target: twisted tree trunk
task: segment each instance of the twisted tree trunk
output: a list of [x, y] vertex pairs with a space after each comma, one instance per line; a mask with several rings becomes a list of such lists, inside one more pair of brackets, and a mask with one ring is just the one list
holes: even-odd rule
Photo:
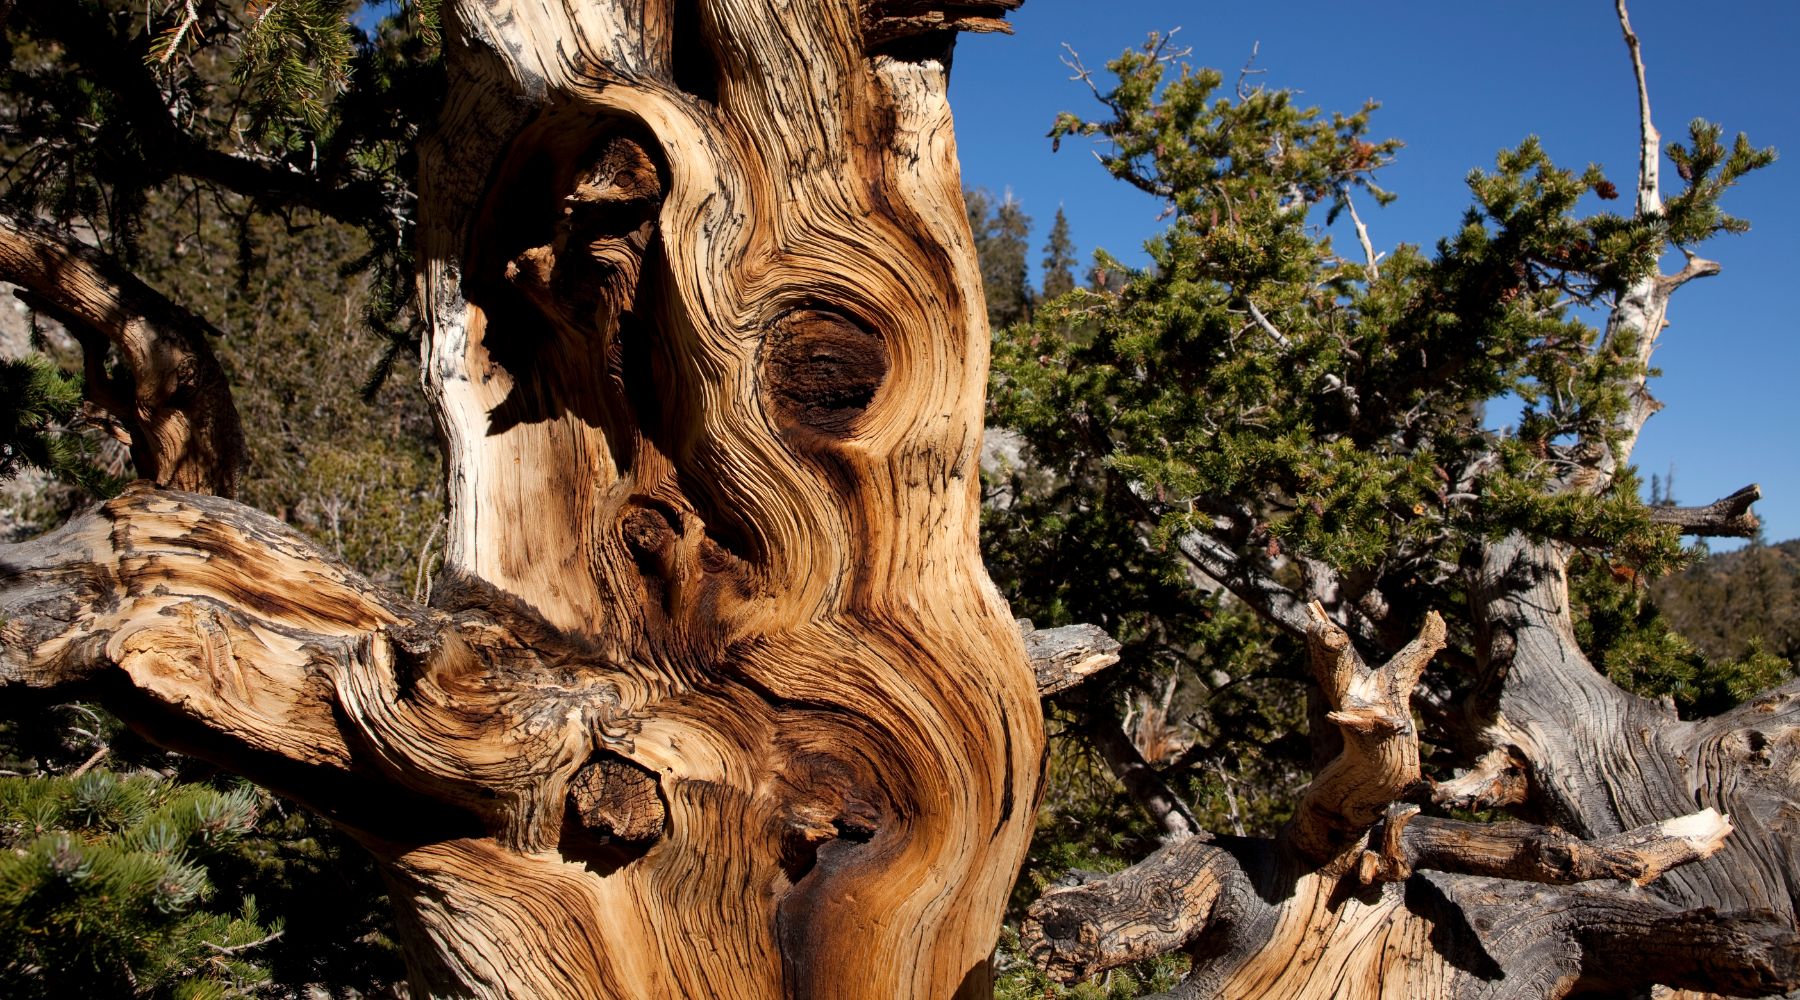
[[[1314, 604], [1312, 665], [1343, 748], [1316, 775], [1286, 828], [1275, 839], [1193, 837], [1175, 842], [1123, 873], [1051, 891], [1031, 907], [1022, 936], [1035, 961], [1056, 979], [1072, 982], [1130, 961], [1187, 950], [1194, 965], [1172, 998], [1520, 998], [1639, 995], [1653, 984], [1755, 997], [1800, 987], [1800, 948], [1779, 860], [1792, 852], [1783, 817], [1792, 815], [1791, 749], [1771, 755], [1769, 775], [1729, 754], [1752, 731], [1788, 727], [1791, 693], [1769, 695], [1690, 734], [1695, 777], [1676, 783], [1648, 769], [1680, 760], [1658, 754], [1658, 729], [1629, 740], [1609, 719], [1587, 720], [1596, 707], [1543, 677], [1541, 694], [1563, 697], [1564, 753], [1508, 744], [1547, 774], [1565, 768], [1613, 787], [1612, 821], [1577, 826], [1588, 840], [1559, 828], [1520, 823], [1483, 824], [1420, 816], [1418, 741], [1408, 701], [1425, 662], [1444, 645], [1443, 624], [1432, 614], [1418, 638], [1379, 669], [1365, 668], [1346, 634]], [[1440, 800], [1472, 803], [1484, 789], [1525, 787], [1499, 769], [1435, 787]], [[1735, 810], [1730, 820], [1710, 805], [1694, 813], [1676, 797], [1684, 791]], [[1540, 737], [1556, 728], [1552, 717], [1534, 716]]]
[[[422, 152], [420, 250], [427, 384], [448, 449], [448, 562], [429, 609], [376, 590], [269, 518], [226, 501], [142, 485], [54, 533], [3, 553], [1, 681], [97, 691], [155, 738], [223, 763], [323, 810], [375, 851], [391, 884], [415, 987], [428, 995], [515, 997], [937, 997], [985, 995], [1002, 906], [1030, 834], [1043, 736], [1035, 686], [1019, 632], [979, 563], [977, 467], [988, 336], [944, 93], [954, 29], [992, 30], [1013, 0], [936, 5], [906, 0], [473, 0], [445, 5], [451, 87], [436, 137]], [[236, 439], [169, 447], [218, 464], [179, 485], [232, 482]]]

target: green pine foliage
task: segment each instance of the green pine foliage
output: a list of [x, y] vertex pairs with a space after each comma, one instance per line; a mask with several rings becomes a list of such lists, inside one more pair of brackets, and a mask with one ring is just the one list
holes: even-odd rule
[[[1572, 442], [1608, 440], [1634, 375], [1627, 338], [1606, 339], [1584, 317], [1652, 266], [1663, 247], [1685, 245], [1736, 225], [1716, 209], [1717, 194], [1770, 157], [1741, 143], [1726, 153], [1714, 127], [1696, 123], [1689, 144], [1671, 151], [1690, 171], [1689, 185], [1661, 222], [1581, 209], [1589, 198], [1616, 193], [1599, 168], [1562, 170], [1530, 139], [1468, 178], [1473, 199], [1457, 230], [1431, 253], [1400, 246], [1372, 274], [1368, 262], [1343, 258], [1318, 227], [1358, 192], [1389, 199], [1371, 178], [1400, 147], [1367, 139], [1373, 108], [1327, 117], [1267, 88], [1219, 97], [1220, 74], [1181, 65], [1155, 37], [1108, 66], [1119, 78], [1100, 121], [1062, 115], [1053, 134], [1103, 137], [1102, 160], [1114, 175], [1169, 200], [1175, 224], [1148, 246], [1153, 266], [1131, 275], [1118, 295], [1077, 293], [1040, 309], [1034, 321], [1004, 332], [996, 344], [992, 418], [1024, 435], [1035, 465], [1070, 471], [1090, 510], [1105, 510], [1114, 549], [1168, 550], [1193, 532], [1224, 538], [1243, 559], [1273, 567], [1280, 556], [1303, 556], [1345, 576], [1374, 575], [1413, 620], [1455, 591], [1460, 558], [1471, 541], [1516, 529], [1620, 555], [1652, 575], [1678, 563], [1677, 538], [1651, 524], [1629, 475], [1601, 494], [1557, 488]], [[1511, 433], [1488, 429], [1483, 408], [1510, 393], [1524, 404]]]
[[[240, 497], [290, 522], [378, 582], [411, 593], [436, 569], [442, 507], [434, 436], [416, 386], [372, 380], [416, 341], [409, 312], [413, 148], [443, 89], [432, 4], [410, 4], [380, 23], [347, 20], [362, 4], [329, 0], [151, 5], [112, 0], [58, 0], [11, 7], [0, 49], [0, 108], [10, 125], [0, 142], [0, 204], [59, 223], [123, 261], [150, 284], [226, 332], [214, 346], [232, 381], [250, 452]], [[261, 792], [225, 783], [209, 767], [144, 746], [103, 715], [74, 709], [0, 720], [0, 773], [35, 831], [5, 819], [6, 856], [8, 889], [0, 902], [0, 996], [384, 995], [403, 977], [379, 880], [367, 855], [323, 821]], [[57, 462], [80, 444], [65, 431], [78, 412], [81, 382], [63, 357], [23, 361], [0, 370], [14, 414], [0, 431], [0, 454], [11, 468]], [[195, 839], [157, 809], [210, 809], [251, 796], [253, 823]], [[119, 814], [57, 810], [73, 781], [123, 789]], [[68, 779], [98, 742], [107, 745], [106, 765]]]
[[1189, 960], [1178, 953], [1132, 963], [1111, 970], [1091, 980], [1071, 985], [1056, 983], [1021, 956], [1017, 956], [1017, 930], [1010, 925], [1003, 930], [998, 953], [1007, 959], [996, 982], [994, 1000], [1134, 1000], [1152, 995], [1162, 995], [1179, 984], [1188, 972]]
[[246, 788], [227, 792], [143, 775], [124, 777], [98, 769], [75, 777], [0, 778], [0, 992], [20, 998], [83, 996], [181, 998], [185, 1000], [242, 995], [269, 978], [257, 952], [281, 927], [260, 917], [254, 899], [245, 897], [229, 910], [211, 906], [217, 893], [207, 862], [230, 850], [252, 827], [256, 816], [254, 792]]
[[[361, 231], [367, 247], [344, 267], [368, 275], [371, 294], [361, 321], [400, 348], [416, 345], [416, 329], [405, 313], [410, 294], [414, 151], [421, 129], [441, 102], [443, 80], [434, 3], [407, 4], [375, 24], [360, 0], [283, 0], [244, 5], [210, 0], [146, 6], [126, 0], [60, 0], [23, 3], [12, 9], [0, 41], [0, 89], [12, 127], [0, 141], [0, 201], [14, 209], [94, 232], [107, 250], [133, 267], [156, 200], [188, 199], [194, 205], [225, 193], [243, 200], [234, 210], [248, 230], [258, 216], [304, 226], [290, 214], [301, 208]], [[239, 251], [247, 258], [257, 251], [247, 232]]]
[[1800, 667], [1800, 539], [1769, 545], [1758, 539], [1744, 550], [1707, 559], [1672, 581], [1660, 597], [1684, 630], [1711, 655], [1726, 656], [1743, 655], [1749, 643], [1758, 643]]
[[1800, 539], [1768, 545], [1759, 540], [1735, 552], [1701, 555], [1692, 565], [1679, 574], [1651, 583], [1648, 595], [1674, 628], [1710, 660], [1749, 660], [1761, 655], [1774, 657], [1789, 665], [1789, 670], [1800, 670]]
[[[1792, 660], [1763, 648], [1761, 635], [1748, 638], [1736, 655], [1706, 654], [1675, 628], [1629, 566], [1613, 565], [1593, 554], [1583, 554], [1570, 568], [1570, 590], [1578, 641], [1592, 656], [1594, 664], [1618, 684], [1641, 695], [1672, 702], [1684, 719], [1719, 714], [1758, 692], [1789, 679], [1796, 671]], [[1733, 613], [1721, 606], [1720, 614]]]
[[[1249, 572], [1303, 594], [1315, 577], [1382, 598], [1399, 643], [1431, 608], [1452, 621], [1453, 644], [1428, 682], [1449, 702], [1469, 683], [1465, 568], [1484, 542], [1515, 531], [1573, 546], [1581, 641], [1601, 670], [1648, 697], [1671, 698], [1685, 715], [1713, 712], [1788, 674], [1786, 663], [1753, 651], [1709, 660], [1674, 633], [1640, 586], [1686, 560], [1673, 530], [1652, 524], [1629, 468], [1601, 491], [1573, 488], [1571, 471], [1596, 448], [1612, 447], [1638, 370], [1629, 333], [1609, 337], [1590, 322], [1665, 252], [1742, 228], [1717, 206], [1729, 186], [1773, 157], [1700, 121], [1669, 151], [1684, 185], [1658, 219], [1612, 211], [1619, 189], [1598, 166], [1562, 169], [1530, 138], [1469, 175], [1470, 205], [1432, 250], [1400, 245], [1376, 261], [1338, 251], [1330, 227], [1354, 199], [1379, 206], [1395, 197], [1375, 181], [1402, 146], [1371, 137], [1376, 105], [1332, 116], [1300, 104], [1290, 92], [1258, 87], [1225, 94], [1219, 72], [1187, 66], [1162, 36], [1108, 64], [1117, 85], [1101, 91], [1101, 116], [1060, 115], [1053, 138], [1094, 137], [1108, 173], [1166, 201], [1173, 224], [1147, 246], [1151, 266], [1134, 271], [1097, 252], [1094, 285], [1037, 301], [1024, 321], [996, 329], [990, 420], [1010, 443], [1011, 459], [989, 469], [983, 554], [1015, 611], [1042, 626], [1091, 620], [1122, 640], [1121, 665], [1054, 701], [1047, 796], [1022, 893], [1069, 868], [1102, 868], [1144, 855], [1153, 841], [1077, 734], [1085, 725], [1121, 725], [1206, 829], [1268, 835], [1278, 828], [1311, 770], [1303, 654], [1296, 641], [1217, 586], [1188, 552], [1201, 541]], [[1486, 411], [1508, 399], [1519, 407], [1509, 429], [1495, 430]]]
[[[441, 511], [434, 434], [416, 389], [384, 386], [388, 369], [418, 341], [410, 312], [413, 148], [443, 89], [433, 9], [408, 4], [377, 24], [363, 4], [349, 0], [283, 0], [279, 3], [136, 5], [117, 0], [22, 3], [3, 23], [0, 104], [14, 127], [0, 138], [0, 203], [86, 231], [151, 285], [228, 333], [215, 347], [231, 379], [251, 452], [241, 498], [297, 525], [365, 573], [410, 593], [429, 575]], [[50, 418], [47, 404], [72, 414], [79, 401], [79, 378], [21, 361], [0, 372], [0, 389], [22, 381], [21, 408], [0, 463], [39, 465], [102, 496], [117, 487], [80, 462], [83, 438], [64, 432], [70, 417]]]
[[[283, 140], [283, 127], [297, 127], [301, 134], [326, 132], [330, 124], [333, 99], [342, 91], [350, 73], [355, 50], [353, 30], [345, 18], [348, 10], [361, 5], [359, 0], [266, 0], [249, 4], [231, 80], [251, 99], [251, 124], [267, 139]], [[164, 58], [153, 45], [151, 57], [161, 62]]]
[[10, 479], [26, 468], [41, 470], [66, 483], [100, 496], [114, 494], [121, 484], [94, 465], [92, 442], [72, 428], [79, 420], [83, 398], [82, 377], [65, 372], [44, 355], [32, 354], [14, 359], [0, 359], [0, 480]]
[[[199, 762], [157, 749], [90, 705], [31, 706], [30, 710], [0, 721], [0, 867], [0, 937], [0, 996], [303, 996], [320, 989], [333, 996], [389, 996], [404, 974], [378, 877], [369, 855], [322, 819]], [[159, 855], [179, 877], [169, 883], [198, 890], [179, 907], [158, 909], [156, 895], [123, 895], [106, 881], [82, 881], [73, 889], [42, 886], [43, 858], [99, 857], [135, 850], [149, 838], [172, 848]], [[24, 857], [42, 840], [38, 867], [7, 867], [11, 859]], [[257, 946], [220, 952], [250, 941]], [[173, 833], [141, 833], [161, 826]]]

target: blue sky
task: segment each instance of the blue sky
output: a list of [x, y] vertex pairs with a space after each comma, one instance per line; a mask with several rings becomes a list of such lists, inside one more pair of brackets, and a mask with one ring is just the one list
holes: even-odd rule
[[[1012, 16], [1014, 36], [965, 36], [958, 45], [951, 90], [965, 185], [1012, 192], [1035, 219], [1034, 255], [1059, 204], [1084, 260], [1097, 245], [1130, 263], [1143, 264], [1142, 242], [1162, 229], [1157, 201], [1107, 177], [1082, 142], [1068, 142], [1054, 155], [1045, 134], [1058, 110], [1093, 113], [1098, 106], [1058, 59], [1066, 41], [1093, 70], [1153, 30], [1177, 28], [1195, 63], [1225, 69], [1229, 82], [1257, 44], [1262, 83], [1301, 90], [1305, 102], [1328, 110], [1353, 110], [1369, 97], [1382, 101], [1372, 132], [1408, 143], [1378, 181], [1401, 197], [1385, 210], [1358, 202], [1378, 250], [1403, 241], [1429, 247], [1455, 225], [1468, 200], [1464, 179], [1471, 167], [1491, 165], [1495, 152], [1535, 133], [1564, 167], [1599, 163], [1629, 196], [1637, 143], [1635, 96], [1628, 58], [1610, 0], [1432, 0], [1360, 5], [1308, 0], [1249, 5], [1166, 0], [1030, 0]], [[1656, 362], [1665, 372], [1652, 389], [1667, 407], [1650, 420], [1634, 457], [1645, 477], [1674, 468], [1675, 495], [1683, 503], [1705, 503], [1754, 481], [1765, 490], [1759, 508], [1770, 541], [1800, 536], [1800, 448], [1794, 416], [1800, 408], [1800, 320], [1791, 295], [1800, 287], [1800, 88], [1793, 80], [1800, 53], [1800, 2], [1748, 0], [1702, 5], [1667, 0], [1636, 0], [1630, 14], [1643, 46], [1655, 119], [1666, 140], [1683, 138], [1690, 119], [1703, 116], [1785, 155], [1728, 195], [1726, 210], [1753, 223], [1751, 233], [1716, 241], [1701, 252], [1724, 265], [1723, 275], [1690, 284], [1676, 296]]]

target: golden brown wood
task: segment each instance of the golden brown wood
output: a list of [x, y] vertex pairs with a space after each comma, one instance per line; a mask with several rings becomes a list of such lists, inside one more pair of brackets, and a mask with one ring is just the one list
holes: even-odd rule
[[[987, 336], [944, 97], [951, 32], [995, 29], [1016, 0], [452, 0], [445, 29], [452, 85], [438, 135], [423, 149], [419, 239], [427, 382], [448, 447], [449, 553], [429, 608], [377, 590], [273, 520], [224, 500], [142, 484], [43, 538], [0, 551], [0, 683], [97, 692], [156, 739], [231, 767], [316, 807], [371, 848], [388, 876], [416, 995], [533, 998], [976, 998], [990, 993], [989, 953], [1031, 827], [1043, 741], [1037, 695], [1074, 685], [1118, 656], [1093, 629], [1022, 635], [977, 562], [977, 458]], [[1555, 997], [1592, 986], [1649, 983], [1750, 994], [1800, 986], [1800, 960], [1785, 886], [1800, 689], [1788, 687], [1718, 720], [1690, 727], [1621, 694], [1569, 653], [1566, 582], [1559, 552], [1515, 536], [1488, 545], [1472, 582], [1479, 660], [1496, 684], [1485, 765], [1440, 800], [1547, 800], [1582, 828], [1473, 827], [1417, 815], [1418, 747], [1407, 699], [1445, 633], [1433, 615], [1413, 643], [1373, 670], [1317, 605], [1307, 635], [1337, 746], [1278, 840], [1209, 838], [1120, 732], [1099, 734], [1172, 843], [1140, 867], [1045, 896], [1025, 926], [1031, 954], [1065, 980], [1183, 946], [1195, 956], [1184, 997]], [[0, 271], [127, 359], [132, 381], [110, 398], [156, 484], [229, 494], [239, 454], [235, 417], [198, 324], [57, 233], [0, 219]], [[1625, 454], [1596, 456], [1594, 483]]]
[[648, 841], [662, 833], [667, 813], [658, 796], [655, 776], [625, 760], [603, 760], [579, 770], [571, 783], [570, 795], [583, 827], [628, 841]]
[[982, 997], [1004, 903], [1030, 837], [1043, 737], [1036, 685], [1017, 627], [978, 561], [978, 458], [988, 335], [945, 97], [951, 28], [985, 29], [1013, 3], [864, 5], [853, 0], [463, 0], [445, 5], [450, 90], [437, 135], [423, 146], [419, 232], [426, 382], [448, 448], [449, 552], [429, 609], [377, 591], [268, 519], [222, 501], [140, 487], [47, 538], [7, 553], [0, 677], [14, 683], [98, 685], [142, 728], [303, 798], [363, 839], [389, 875], [415, 988], [421, 995], [533, 998]]
[[1325, 719], [1342, 731], [1342, 750], [1313, 778], [1282, 837], [1293, 849], [1320, 865], [1339, 870], [1352, 861], [1364, 838], [1401, 794], [1420, 780], [1417, 734], [1410, 715], [1410, 695], [1429, 660], [1444, 647], [1445, 625], [1435, 611], [1428, 614], [1418, 637], [1374, 671], [1363, 664], [1343, 629], [1336, 625], [1316, 602], [1309, 607], [1315, 624], [1308, 637], [1312, 667], [1329, 709]]
[[1036, 630], [1028, 619], [1020, 619], [1018, 623], [1025, 643], [1027, 655], [1033, 667], [1040, 696], [1047, 697], [1075, 687], [1095, 674], [1119, 661], [1120, 644], [1095, 625], [1081, 624]]

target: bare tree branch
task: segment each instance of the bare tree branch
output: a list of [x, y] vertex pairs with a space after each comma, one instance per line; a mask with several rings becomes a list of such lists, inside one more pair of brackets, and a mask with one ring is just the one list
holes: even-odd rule
[[1524, 823], [1476, 823], [1440, 818], [1421, 818], [1409, 824], [1399, 836], [1400, 851], [1405, 863], [1413, 870], [1431, 870], [1562, 885], [1599, 879], [1626, 879], [1645, 886], [1672, 868], [1717, 854], [1732, 828], [1729, 818], [1710, 808], [1689, 815], [1586, 841], [1560, 829]]
[[[1202, 942], [1187, 996], [1335, 996], [1359, 976], [1392, 976], [1421, 996], [1489, 996], [1495, 981], [1534, 983], [1548, 961], [1611, 984], [1694, 983], [1711, 974], [1715, 982], [1792, 984], [1796, 972], [1792, 933], [1764, 915], [1685, 910], [1615, 883], [1619, 878], [1643, 882], [1717, 851], [1730, 826], [1710, 809], [1598, 841], [1583, 841], [1558, 830], [1524, 824], [1481, 825], [1415, 817], [1416, 806], [1395, 808], [1358, 866], [1337, 875], [1297, 873], [1262, 841], [1190, 839], [1169, 845], [1122, 872], [1052, 889], [1032, 905], [1021, 927], [1022, 943], [1035, 964], [1063, 984]], [[1455, 901], [1492, 969], [1476, 968], [1466, 984], [1420, 971], [1443, 959], [1427, 941], [1444, 926], [1405, 900], [1443, 896]], [[1667, 936], [1676, 926], [1711, 944], [1708, 956], [1695, 956]], [[1318, 967], [1321, 983], [1294, 954], [1320, 955], [1342, 948]], [[1629, 944], [1656, 957], [1632, 966], [1618, 966]], [[1338, 885], [1355, 878], [1364, 900], [1352, 903]], [[1351, 953], [1363, 953], [1367, 966], [1348, 965]], [[1401, 880], [1405, 885], [1360, 887]]]
[[1255, 302], [1246, 297], [1244, 300], [1252, 317], [1256, 323], [1275, 343], [1278, 347], [1285, 348], [1289, 346], [1289, 342], [1285, 335], [1265, 316]]
[[1631, 59], [1636, 86], [1640, 135], [1639, 164], [1636, 209], [1639, 216], [1661, 214], [1662, 208], [1659, 188], [1660, 134], [1653, 122], [1648, 95], [1646, 76], [1639, 39], [1631, 27], [1625, 0], [1615, 0], [1616, 12]]
[[1035, 629], [1029, 619], [1018, 619], [1018, 623], [1026, 646], [1027, 656], [1035, 671], [1040, 697], [1047, 697], [1074, 687], [1100, 671], [1118, 662], [1120, 644], [1097, 625], [1081, 624], [1041, 630]]
[[1354, 229], [1365, 256], [1368, 281], [1372, 283], [1379, 279], [1378, 256], [1374, 249], [1367, 229], [1356, 208], [1347, 186], [1342, 195], [1343, 201], [1352, 221]]
[[1760, 487], [1754, 483], [1708, 505], [1692, 507], [1670, 507], [1654, 506], [1648, 509], [1653, 523], [1677, 526], [1684, 535], [1714, 537], [1754, 537], [1761, 528], [1760, 518], [1749, 509], [1761, 496]]
[[[1690, 254], [1683, 271], [1666, 276], [1654, 271], [1632, 283], [1620, 296], [1607, 317], [1604, 342], [1609, 346], [1629, 342], [1631, 359], [1637, 372], [1627, 388], [1628, 404], [1605, 435], [1585, 436], [1574, 448], [1578, 463], [1566, 482], [1569, 488], [1595, 493], [1608, 487], [1619, 469], [1628, 463], [1644, 424], [1662, 406], [1648, 391], [1649, 363], [1667, 323], [1668, 305], [1675, 290], [1692, 279], [1720, 273], [1718, 264]], [[1637, 183], [1636, 214], [1641, 220], [1661, 216], [1664, 210], [1659, 188], [1661, 140], [1652, 118], [1640, 43], [1630, 24], [1625, 0], [1615, 0], [1615, 8], [1630, 56], [1637, 89], [1640, 139]]]
[[1250, 565], [1227, 545], [1219, 540], [1198, 532], [1190, 532], [1179, 539], [1178, 550], [1196, 568], [1219, 582], [1248, 605], [1294, 636], [1307, 636], [1313, 623], [1304, 603], [1290, 590]]
[[1438, 805], [1469, 809], [1515, 805], [1525, 802], [1529, 794], [1528, 765], [1512, 747], [1498, 747], [1485, 752], [1469, 771], [1452, 779], [1436, 783], [1431, 796]]
[[1142, 862], [1118, 874], [1082, 885], [1053, 889], [1033, 904], [1021, 928], [1022, 943], [1031, 959], [1052, 978], [1064, 983], [1082, 980], [1113, 967], [1177, 950], [1206, 930], [1219, 896], [1233, 888], [1249, 889], [1235, 858], [1204, 841], [1192, 838], [1163, 847]]
[[1164, 842], [1171, 843], [1204, 834], [1189, 807], [1163, 780], [1161, 776], [1142, 756], [1128, 735], [1110, 718], [1095, 718], [1082, 729], [1100, 752], [1114, 775], [1157, 827]]
[[1366, 667], [1350, 643], [1350, 637], [1315, 603], [1309, 607], [1315, 624], [1308, 636], [1313, 671], [1330, 709], [1325, 719], [1337, 726], [1343, 735], [1342, 750], [1312, 779], [1283, 837], [1301, 856], [1327, 866], [1351, 851], [1405, 791], [1420, 780], [1418, 737], [1410, 716], [1410, 695], [1428, 662], [1446, 643], [1443, 619], [1434, 612], [1428, 613], [1418, 636], [1377, 670]]

